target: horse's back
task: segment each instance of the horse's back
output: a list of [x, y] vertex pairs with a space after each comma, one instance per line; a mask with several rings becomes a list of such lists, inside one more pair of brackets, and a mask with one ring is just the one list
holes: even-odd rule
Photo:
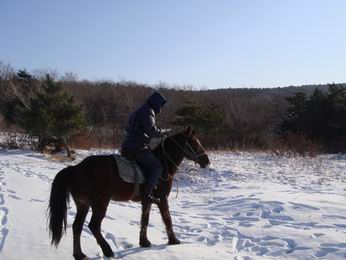
[[70, 188], [72, 195], [76, 194], [88, 196], [94, 196], [94, 194], [102, 194], [106, 195], [111, 193], [111, 186], [114, 181], [114, 177], [116, 176], [116, 172], [117, 168], [114, 160], [111, 156], [105, 155], [94, 155], [86, 158], [80, 162], [80, 163], [73, 167], [73, 173], [71, 176]]
[[121, 201], [125, 201], [130, 199], [133, 192], [134, 185], [126, 183], [119, 177], [116, 161], [113, 155], [93, 155], [86, 158], [77, 165], [75, 167], [74, 173], [73, 190], [75, 190], [78, 195], [86, 196], [90, 198], [95, 196], [102, 197], [106, 197], [110, 199]]

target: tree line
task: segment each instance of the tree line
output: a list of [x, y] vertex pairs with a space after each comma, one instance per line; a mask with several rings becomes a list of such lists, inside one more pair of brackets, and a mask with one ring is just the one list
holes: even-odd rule
[[298, 149], [300, 153], [310, 149], [317, 149], [322, 152], [329, 151], [346, 151], [346, 84], [338, 84], [262, 89], [236, 89], [194, 90], [190, 87], [169, 86], [164, 84], [150, 85], [127, 81], [120, 82], [100, 81], [95, 82], [77, 80], [73, 73], [63, 78], [54, 78], [50, 75], [33, 75], [24, 70], [16, 71], [0, 62], [0, 126], [7, 131], [22, 131], [38, 138], [37, 148], [41, 149], [51, 142], [56, 146], [88, 148], [93, 147], [120, 147], [128, 115], [133, 110], [144, 102], [147, 97], [155, 90], [159, 90], [169, 101], [157, 119], [158, 126], [171, 127], [177, 131], [188, 124], [192, 124], [207, 149], [234, 149], [293, 150]]

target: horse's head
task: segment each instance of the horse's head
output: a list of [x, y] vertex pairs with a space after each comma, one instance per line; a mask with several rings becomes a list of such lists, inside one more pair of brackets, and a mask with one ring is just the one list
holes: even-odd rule
[[191, 126], [188, 126], [181, 134], [184, 138], [185, 139], [181, 145], [181, 150], [185, 158], [186, 158], [193, 161], [198, 164], [203, 168], [207, 167], [210, 163], [210, 162], [209, 158], [200, 142], [193, 131]]

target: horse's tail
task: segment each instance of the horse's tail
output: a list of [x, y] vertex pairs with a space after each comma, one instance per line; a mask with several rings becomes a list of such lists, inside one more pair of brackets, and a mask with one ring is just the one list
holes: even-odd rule
[[67, 205], [69, 201], [68, 181], [69, 179], [72, 166], [70, 166], [60, 171], [55, 177], [52, 184], [49, 203], [48, 209], [49, 231], [51, 238], [51, 244], [57, 247], [63, 235], [66, 230], [67, 220]]

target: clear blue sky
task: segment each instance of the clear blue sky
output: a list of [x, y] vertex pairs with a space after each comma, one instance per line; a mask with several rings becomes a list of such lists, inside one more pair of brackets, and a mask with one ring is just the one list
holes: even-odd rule
[[30, 71], [36, 69], [53, 69], [62, 73], [68, 71], [76, 72], [80, 79], [100, 80], [104, 79], [123, 80], [132, 80], [144, 83], [155, 84], [161, 81], [171, 84], [191, 84], [197, 87], [217, 88], [236, 87], [269, 87], [337, 82], [346, 82], [346, 0], [211, 0], [207, 1], [201, 0], [136, 0], [61, 0], [57, 1], [41, 0], [0, 0], [0, 60], [10, 64], [16, 68], [26, 68]]

